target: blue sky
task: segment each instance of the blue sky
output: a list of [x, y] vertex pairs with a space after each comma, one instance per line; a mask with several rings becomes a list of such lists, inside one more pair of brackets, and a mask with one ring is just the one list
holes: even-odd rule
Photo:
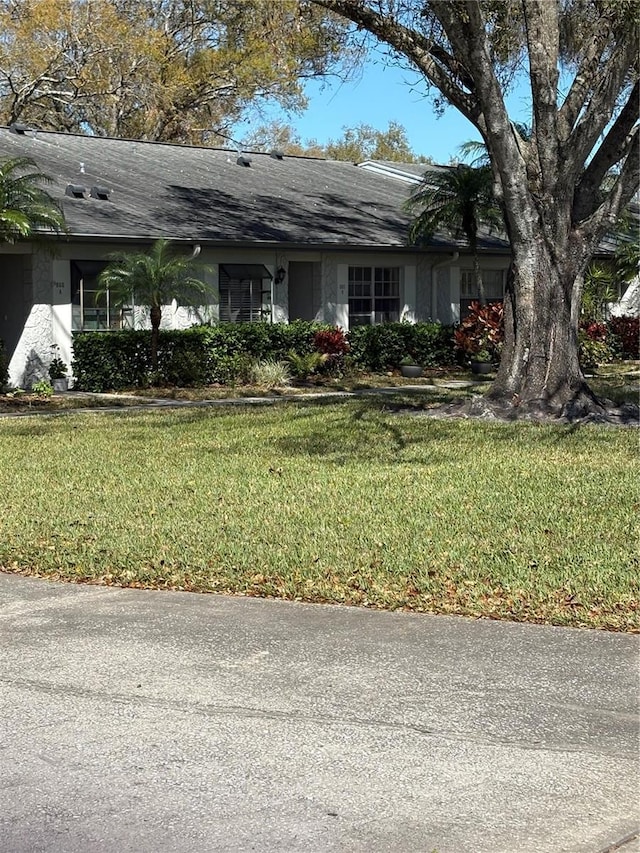
[[[286, 116], [280, 113], [270, 114], [292, 125], [303, 141], [315, 139], [320, 143], [343, 136], [343, 127], [354, 127], [360, 124], [370, 125], [379, 130], [386, 130], [390, 121], [396, 121], [405, 128], [410, 146], [415, 153], [430, 156], [438, 163], [447, 163], [461, 144], [471, 139], [481, 139], [474, 127], [454, 108], [448, 107], [442, 117], [437, 117], [418, 74], [389, 64], [382, 55], [374, 52], [357, 79], [342, 83], [338, 81], [329, 82], [311, 81], [305, 86], [310, 105], [303, 115]], [[514, 119], [528, 121], [526, 90], [521, 86], [508, 99], [509, 110]], [[257, 121], [251, 125], [244, 125], [246, 131], [264, 122]]]

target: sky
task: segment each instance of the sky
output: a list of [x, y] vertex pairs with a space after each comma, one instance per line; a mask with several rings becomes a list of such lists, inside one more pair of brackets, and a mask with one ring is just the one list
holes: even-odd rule
[[[458, 147], [466, 141], [480, 139], [478, 132], [455, 108], [449, 106], [442, 117], [437, 116], [417, 73], [388, 64], [383, 55], [374, 53], [366, 64], [360, 77], [348, 82], [312, 80], [304, 87], [310, 104], [302, 115], [289, 116], [276, 112], [269, 114], [292, 125], [303, 142], [314, 139], [321, 143], [342, 137], [344, 128], [366, 124], [384, 132], [392, 120], [405, 127], [410, 147], [418, 155], [431, 156], [436, 163], [448, 163], [451, 158], [456, 156]], [[528, 116], [526, 90], [521, 86], [507, 100], [509, 111], [513, 119], [526, 121]], [[264, 123], [263, 119], [244, 126], [245, 133]]]

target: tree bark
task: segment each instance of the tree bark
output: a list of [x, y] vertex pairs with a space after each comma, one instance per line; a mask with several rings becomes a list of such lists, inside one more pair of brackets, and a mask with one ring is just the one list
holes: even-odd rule
[[494, 401], [543, 414], [584, 414], [599, 409], [600, 405], [586, 383], [578, 359], [578, 325], [582, 283], [582, 271], [570, 262], [561, 263], [549, 253], [541, 240], [527, 247], [516, 247], [505, 298], [505, 343], [500, 366], [489, 396]]

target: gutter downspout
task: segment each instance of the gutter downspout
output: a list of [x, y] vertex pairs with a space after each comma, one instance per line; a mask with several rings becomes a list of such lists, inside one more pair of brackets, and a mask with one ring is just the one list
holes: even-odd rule
[[[459, 259], [459, 251], [454, 251], [451, 257], [435, 264], [431, 268], [432, 283], [431, 288], [431, 309], [432, 317], [437, 311], [437, 298], [437, 277], [436, 272], [453, 264]], [[435, 322], [440, 322], [439, 318], [435, 317]]]

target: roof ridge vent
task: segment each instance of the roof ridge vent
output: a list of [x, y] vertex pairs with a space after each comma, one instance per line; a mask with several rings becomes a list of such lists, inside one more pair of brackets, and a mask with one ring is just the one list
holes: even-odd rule
[[109, 188], [103, 186], [95, 185], [90, 188], [90, 196], [93, 198], [108, 201], [110, 197], [111, 191]]
[[283, 160], [284, 158], [284, 153], [282, 150], [278, 149], [274, 149], [270, 151], [270, 157], [279, 160]]
[[250, 167], [251, 163], [251, 158], [245, 154], [241, 154], [237, 157], [236, 164], [245, 167]]
[[65, 191], [65, 195], [74, 198], [86, 198], [86, 187], [82, 185], [78, 184], [67, 184]]
[[14, 122], [9, 127], [9, 131], [16, 134], [21, 135], [25, 135], [26, 132], [30, 130], [30, 128], [27, 124]]

